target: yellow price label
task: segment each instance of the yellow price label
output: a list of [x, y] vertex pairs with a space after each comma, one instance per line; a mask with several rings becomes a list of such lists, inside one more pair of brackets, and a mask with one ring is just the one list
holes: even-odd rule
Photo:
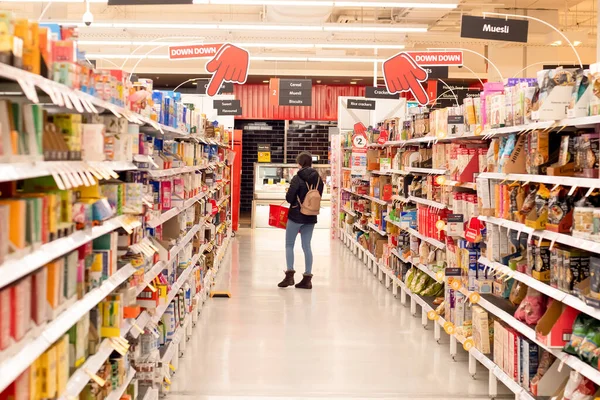
[[439, 185], [444, 185], [444, 184], [446, 181], [446, 177], [442, 175], [440, 175], [436, 177], [436, 183]]
[[447, 132], [443, 131], [439, 131], [441, 132], [437, 132], [437, 137], [438, 139], [442, 139], [446, 138], [447, 134]]
[[269, 163], [271, 162], [271, 152], [258, 152], [258, 162], [262, 162]]
[[480, 301], [481, 297], [479, 293], [475, 292], [474, 292], [469, 295], [469, 299], [471, 303], [476, 304]]
[[465, 340], [463, 344], [463, 349], [468, 352], [472, 348], [474, 347], [474, 342], [472, 338], [469, 338]]
[[442, 220], [438, 220], [435, 225], [438, 230], [444, 230], [446, 226], [445, 222]]
[[461, 282], [458, 280], [456, 279], [452, 281], [451, 285], [450, 285], [453, 290], [459, 290], [461, 287]]
[[440, 271], [438, 271], [435, 275], [437, 281], [442, 281], [444, 278], [444, 273]]
[[94, 373], [93, 373], [87, 369], [84, 369], [84, 372], [97, 384], [101, 387], [105, 387], [104, 386], [106, 383], [106, 381]]
[[453, 323], [448, 321], [443, 325], [443, 327], [445, 331], [448, 335], [453, 335], [455, 332], [455, 327]]
[[144, 333], [144, 329], [143, 329], [138, 325], [134, 322], [132, 322], [132, 327], [136, 329], [139, 333], [139, 334], [143, 334]]
[[176, 369], [172, 364], [168, 364], [169, 368], [174, 372], [176, 371]]
[[170, 385], [171, 385], [171, 380], [167, 377], [164, 378], [164, 379], [167, 384]]
[[476, 127], [475, 132], [474, 132], [476, 136], [477, 136], [481, 135], [483, 131], [483, 127], [480, 125]]
[[433, 321], [437, 321], [439, 319], [439, 315], [433, 310], [432, 310], [427, 313], [427, 315], [428, 319]]

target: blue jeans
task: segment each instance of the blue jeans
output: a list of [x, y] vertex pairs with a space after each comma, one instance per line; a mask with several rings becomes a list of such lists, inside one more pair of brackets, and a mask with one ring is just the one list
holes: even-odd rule
[[288, 220], [286, 230], [286, 254], [287, 270], [289, 271], [294, 270], [294, 247], [298, 233], [300, 233], [302, 247], [305, 257], [305, 274], [311, 274], [313, 261], [313, 257], [311, 247], [311, 241], [315, 224], [301, 224]]

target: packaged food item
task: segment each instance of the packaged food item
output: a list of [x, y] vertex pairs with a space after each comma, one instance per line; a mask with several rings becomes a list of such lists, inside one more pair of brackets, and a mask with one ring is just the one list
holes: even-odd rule
[[515, 282], [512, 286], [512, 288], [509, 297], [509, 301], [516, 306], [520, 305], [525, 297], [527, 293], [528, 287], [523, 283], [519, 281], [515, 281]]
[[589, 324], [585, 337], [581, 343], [578, 349], [578, 353], [580, 358], [585, 361], [589, 364], [594, 365], [598, 365], [598, 355], [600, 355], [600, 321], [594, 320]]
[[563, 400], [593, 400], [596, 390], [596, 386], [592, 381], [578, 373], [577, 371], [570, 371], [569, 379], [565, 387], [564, 391]]
[[536, 375], [531, 379], [530, 386], [531, 392], [535, 395], [537, 395], [537, 386], [540, 380], [546, 373], [550, 368], [556, 359], [556, 357], [549, 352], [544, 350], [540, 350], [542, 351], [539, 364]]
[[556, 232], [563, 233], [570, 233], [573, 222], [573, 205], [571, 199], [567, 197], [567, 190], [564, 188], [559, 186], [550, 192], [550, 197], [548, 201], [548, 219], [546, 229]]
[[530, 212], [534, 209], [537, 191], [537, 187], [535, 186], [530, 186], [529, 191], [523, 202], [522, 206], [520, 210], [521, 218], [525, 219]]
[[589, 267], [590, 273], [590, 297], [600, 300], [600, 257], [591, 256], [590, 259], [590, 263]]
[[526, 225], [533, 228], [537, 230], [541, 230], [546, 228], [546, 224], [548, 219], [548, 203], [550, 196], [550, 191], [544, 184], [540, 184], [536, 192], [536, 196], [534, 202], [534, 206], [529, 213], [526, 218]]
[[527, 294], [515, 312], [514, 318], [529, 325], [534, 325], [540, 320], [546, 310], [546, 299], [541, 293], [534, 289], [529, 287], [527, 291]]
[[573, 230], [572, 235], [578, 237], [589, 237], [593, 232], [593, 222], [594, 208], [590, 207], [574, 207], [573, 212]]
[[580, 313], [576, 318], [573, 326], [573, 330], [569, 341], [563, 349], [563, 351], [574, 356], [578, 356], [579, 349], [587, 333], [589, 325], [594, 321], [593, 317], [586, 315], [588, 314]]

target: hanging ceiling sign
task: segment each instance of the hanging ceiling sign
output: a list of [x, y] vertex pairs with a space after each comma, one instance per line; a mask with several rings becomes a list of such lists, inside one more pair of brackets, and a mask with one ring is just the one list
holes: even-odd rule
[[411, 51], [406, 53], [412, 57], [418, 65], [422, 66], [459, 66], [463, 65], [463, 51]]
[[242, 115], [242, 109], [241, 105], [240, 100], [213, 100], [213, 108], [217, 110], [217, 116], [237, 116]]
[[246, 83], [249, 69], [249, 52], [244, 49], [228, 43], [226, 43], [220, 48], [215, 56], [206, 64], [205, 68], [207, 72], [213, 74], [207, 89], [207, 95], [212, 96], [216, 95], [224, 82], [228, 82], [242, 84]]
[[367, 98], [390, 99], [399, 99], [399, 94], [390, 94], [385, 87], [369, 87], [371, 86], [365, 88], [365, 97]]
[[271, 78], [269, 85], [269, 104], [273, 106], [312, 106], [312, 80], [308, 79], [287, 79]]
[[[210, 79], [201, 79], [194, 81], [197, 83], [196, 88], [196, 94], [201, 94], [206, 95], [208, 86], [210, 82]], [[217, 94], [233, 94], [234, 90], [233, 83], [228, 82], [224, 82], [219, 89]]]
[[481, 17], [462, 15], [461, 32], [460, 37], [502, 41], [506, 41], [526, 43], [528, 36], [528, 20]]
[[355, 99], [348, 99], [347, 102], [347, 109], [373, 110], [375, 110], [376, 104], [377, 103], [373, 100]]
[[410, 92], [421, 105], [426, 105], [430, 102], [428, 96], [423, 86], [423, 82], [426, 82], [428, 78], [427, 72], [419, 65], [411, 55], [406, 52], [401, 52], [385, 61], [382, 66], [384, 79], [388, 92], [392, 94], [406, 92]]
[[190, 45], [169, 46], [169, 59], [172, 60], [190, 59], [210, 57], [214, 57], [223, 45], [224, 44], [194, 44]]

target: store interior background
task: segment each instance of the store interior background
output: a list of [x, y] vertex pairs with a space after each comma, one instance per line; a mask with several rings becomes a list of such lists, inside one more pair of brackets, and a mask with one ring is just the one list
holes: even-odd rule
[[[196, 92], [195, 78], [208, 78], [204, 68], [207, 59], [170, 61], [167, 55], [168, 44], [189, 42], [246, 44], [251, 56], [249, 78], [245, 85], [234, 85], [233, 96], [241, 101], [243, 113], [230, 122], [243, 134], [241, 201], [241, 226], [248, 226], [254, 184], [253, 165], [257, 158], [257, 143], [270, 143], [272, 163], [294, 162], [295, 155], [303, 149], [319, 156], [319, 163], [327, 163], [329, 128], [336, 125], [338, 96], [364, 96], [365, 86], [382, 85], [381, 62], [377, 63], [378, 76], [374, 79], [374, 59], [384, 60], [402, 50], [421, 50], [437, 48], [464, 48], [464, 67], [450, 67], [447, 83], [465, 86], [476, 86], [482, 81], [513, 77], [533, 77], [544, 65], [577, 63], [575, 54], [548, 25], [530, 21], [528, 43], [496, 42], [460, 38], [460, 19], [462, 14], [481, 15], [482, 11], [524, 15], [540, 19], [562, 31], [575, 46], [583, 64], [596, 63], [597, 17], [596, 0], [573, 1], [543, 0], [532, 2], [519, 1], [503, 4], [491, 1], [462, 1], [456, 9], [441, 9], [354, 7], [287, 7], [283, 5], [205, 5], [191, 9], [187, 6], [110, 6], [103, 0], [89, 2], [95, 23], [80, 28], [80, 47], [99, 68], [123, 67], [142, 77], [152, 78], [157, 89], [172, 89], [180, 85], [179, 91], [192, 94]], [[268, 106], [268, 81], [273, 77], [313, 79], [313, 104], [309, 107]], [[52, 4], [11, 2], [10, 8], [23, 17], [50, 22], [80, 21], [86, 5], [56, 0]], [[321, 24], [352, 26], [363, 24], [383, 29], [377, 32], [362, 32], [351, 29], [331, 32], [306, 30], [301, 27]], [[427, 32], [411, 33], [388, 32], [384, 30], [405, 26], [426, 28]], [[199, 29], [184, 24], [232, 24], [226, 29]], [[256, 29], [260, 24], [289, 26], [284, 30]], [[308, 43], [330, 44], [331, 48], [324, 46], [301, 47]], [[494, 65], [489, 64], [482, 56], [487, 57]], [[152, 24], [167, 24], [158, 28]], [[378, 45], [377, 50], [368, 44]]]

